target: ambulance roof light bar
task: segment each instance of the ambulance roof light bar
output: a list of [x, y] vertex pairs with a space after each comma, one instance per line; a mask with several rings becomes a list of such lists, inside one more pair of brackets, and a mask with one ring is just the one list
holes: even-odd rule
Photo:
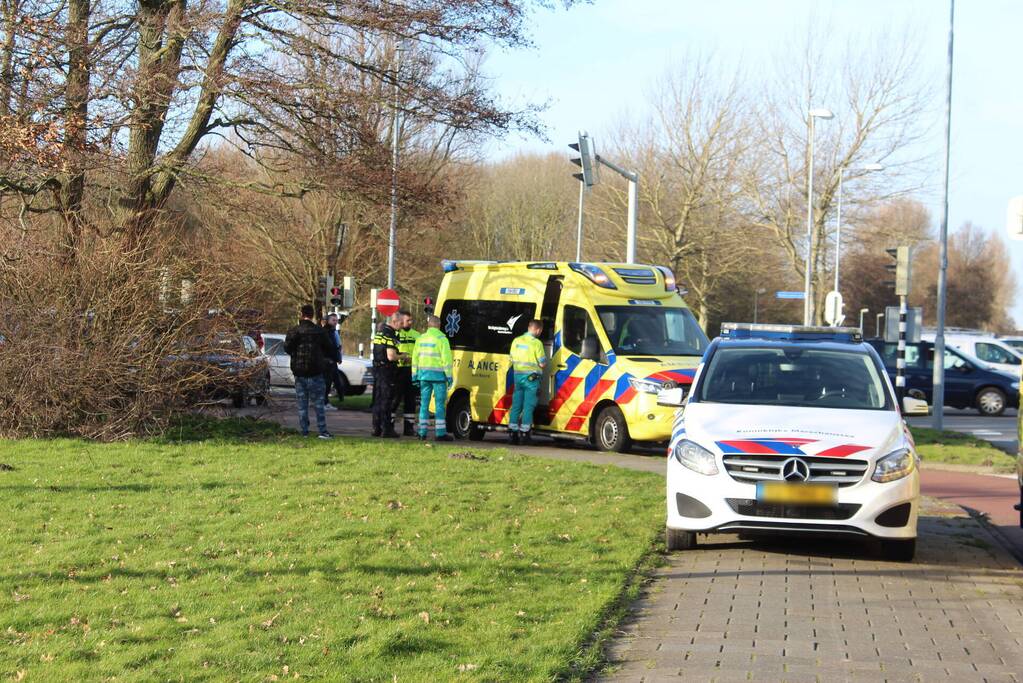
[[835, 342], [858, 343], [862, 341], [862, 333], [859, 328], [849, 327], [835, 327], [741, 323], [727, 322], [722, 324], [721, 331], [721, 337], [727, 339], [757, 339], [787, 341], [830, 341]]

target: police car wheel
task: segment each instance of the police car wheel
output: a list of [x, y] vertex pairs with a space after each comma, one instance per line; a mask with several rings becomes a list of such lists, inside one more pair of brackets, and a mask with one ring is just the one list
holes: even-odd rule
[[670, 551], [686, 550], [695, 548], [697, 544], [696, 532], [666, 528], [665, 533], [666, 549]]
[[995, 417], [1000, 415], [1004, 412], [1006, 405], [1006, 398], [1004, 393], [999, 389], [992, 387], [987, 387], [978, 393], [976, 401], [977, 409], [982, 415]]
[[593, 427], [593, 442], [599, 450], [610, 452], [625, 452], [631, 447], [631, 443], [626, 422], [623, 415], [617, 406], [609, 406], [600, 412]]

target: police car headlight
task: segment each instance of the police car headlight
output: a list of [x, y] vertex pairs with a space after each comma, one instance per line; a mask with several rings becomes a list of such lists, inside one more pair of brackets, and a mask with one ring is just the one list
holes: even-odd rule
[[915, 466], [915, 459], [913, 453], [907, 448], [901, 448], [881, 458], [877, 463], [872, 477], [872, 481], [884, 483], [897, 480], [903, 478], [911, 473]]
[[657, 380], [630, 378], [629, 381], [633, 389], [640, 393], [657, 394], [663, 388], [663, 384]]
[[719, 474], [715, 455], [706, 449], [689, 440], [681, 440], [672, 451], [672, 456], [682, 465], [696, 472], [706, 475], [714, 475]]

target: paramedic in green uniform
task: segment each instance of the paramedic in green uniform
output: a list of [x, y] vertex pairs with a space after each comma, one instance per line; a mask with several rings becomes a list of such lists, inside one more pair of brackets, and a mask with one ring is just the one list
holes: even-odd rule
[[411, 368], [413, 381], [418, 382], [420, 390], [420, 399], [418, 432], [420, 441], [426, 439], [429, 426], [429, 409], [431, 396], [435, 404], [435, 432], [437, 441], [453, 441], [452, 437], [446, 433], [446, 398], [453, 381], [452, 370], [452, 356], [448, 339], [440, 329], [441, 319], [435, 315], [429, 315], [428, 320], [428, 330], [416, 339], [411, 355]]
[[547, 360], [543, 344], [539, 338], [542, 332], [543, 326], [541, 321], [534, 319], [529, 322], [526, 333], [512, 341], [510, 352], [513, 374], [514, 387], [508, 427], [511, 443], [529, 445], [531, 438], [531, 430], [534, 411], [537, 401], [537, 393]]

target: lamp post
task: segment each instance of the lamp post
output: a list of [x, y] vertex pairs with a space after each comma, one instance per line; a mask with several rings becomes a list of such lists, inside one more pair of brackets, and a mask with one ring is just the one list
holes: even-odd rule
[[885, 315], [885, 313], [880, 313], [876, 314], [876, 335], [879, 339], [882, 336], [880, 332], [881, 320]]
[[766, 288], [756, 288], [754, 295], [754, 301], [753, 324], [757, 323], [758, 317], [758, 301], [759, 295], [766, 293]]
[[867, 308], [861, 308], [859, 312], [859, 327], [862, 334], [864, 325], [864, 315], [870, 310]]
[[804, 304], [804, 325], [813, 325], [813, 303], [811, 293], [812, 274], [811, 269], [813, 250], [813, 173], [814, 151], [814, 119], [819, 118], [827, 120], [833, 118], [833, 113], [825, 108], [816, 108], [808, 110], [808, 143], [809, 149], [807, 191], [807, 249], [805, 265]]
[[[840, 281], [839, 273], [840, 267], [842, 216], [843, 183], [845, 167], [839, 168], [839, 181], [837, 199], [837, 216], [836, 239], [835, 272], [834, 291], [840, 291], [839, 285]], [[865, 173], [884, 170], [884, 166], [879, 163], [871, 163], [854, 170], [857, 170]]]
[[942, 215], [939, 232], [939, 268], [937, 282], [936, 323], [937, 327], [934, 344], [934, 357], [932, 381], [933, 391], [932, 429], [943, 430], [943, 412], [945, 388], [944, 383], [945, 316], [948, 260], [947, 252], [948, 210], [952, 90], [953, 76], [954, 34], [955, 0], [950, 0], [949, 31], [948, 30], [945, 119], [944, 180]]

